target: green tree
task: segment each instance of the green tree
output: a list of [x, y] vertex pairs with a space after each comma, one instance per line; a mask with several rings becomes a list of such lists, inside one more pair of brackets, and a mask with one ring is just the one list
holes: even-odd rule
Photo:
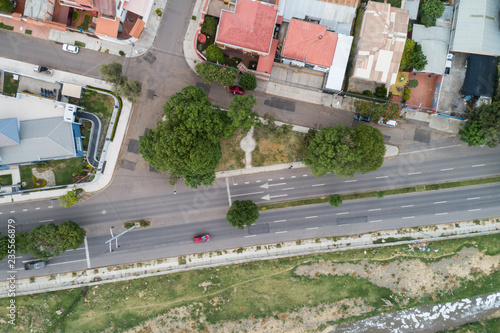
[[[254, 111], [252, 109], [257, 103], [256, 99], [251, 95], [245, 95], [243, 96], [235, 95], [229, 106], [228, 116], [231, 120], [231, 126], [227, 126], [230, 128], [230, 138], [234, 133], [237, 128], [242, 128], [244, 133], [248, 132], [253, 126], [263, 126], [259, 118], [259, 115]], [[226, 134], [225, 137], [229, 137]]]
[[86, 231], [73, 221], [66, 221], [57, 226], [57, 237], [61, 247], [64, 251], [68, 249], [77, 249], [84, 241], [86, 235]]
[[145, 136], [140, 137], [140, 152], [145, 160], [151, 164], [155, 169], [168, 172], [184, 179], [187, 185], [194, 188], [202, 184], [210, 186], [215, 179], [215, 170], [219, 163], [222, 155], [218, 140], [228, 134], [226, 127], [229, 123], [226, 112], [221, 112], [218, 107], [212, 106], [203, 89], [190, 86], [184, 88], [178, 93], [174, 94], [164, 106], [166, 120], [158, 123], [157, 128], [149, 131]]
[[490, 104], [484, 104], [478, 107], [473, 108], [469, 113], [469, 119], [466, 125], [460, 133], [463, 141], [470, 143], [485, 144], [492, 148], [498, 146], [500, 143], [500, 101], [497, 101]]
[[214, 44], [213, 44], [209, 46], [208, 46], [206, 55], [207, 61], [220, 64], [224, 64], [225, 60], [224, 59], [224, 55], [221, 49]]
[[414, 49], [412, 53], [411, 60], [409, 64], [409, 68], [413, 68], [414, 70], [418, 72], [423, 70], [427, 64], [428, 62], [424, 53], [423, 52], [420, 44], [416, 44]]
[[226, 216], [227, 221], [234, 227], [241, 229], [245, 226], [249, 227], [256, 222], [259, 217], [259, 210], [257, 206], [254, 202], [250, 200], [241, 201], [235, 200], [232, 204], [227, 213]]
[[342, 199], [341, 195], [335, 194], [328, 196], [328, 201], [331, 206], [337, 207], [342, 204]]
[[412, 79], [407, 82], [406, 87], [411, 88], [415, 88], [417, 87], [419, 83], [418, 80], [414, 79]]
[[358, 100], [354, 102], [355, 110], [360, 113], [364, 116], [370, 116], [372, 119], [377, 120], [381, 118], [385, 121], [398, 119], [400, 117], [401, 109], [399, 105], [392, 103], [376, 103], [372, 101], [364, 101]]
[[253, 90], [257, 87], [257, 83], [256, 76], [252, 74], [248, 73], [244, 73], [241, 77], [239, 81], [239, 84], [243, 89], [248, 90]]
[[16, 253], [23, 255], [28, 253], [29, 235], [29, 233], [23, 232], [17, 232], [16, 235], [15, 239], [16, 243]]
[[403, 70], [410, 68], [409, 64], [410, 64], [412, 57], [412, 53], [415, 47], [416, 43], [416, 42], [408, 38], [405, 43], [404, 49], [401, 60], [400, 65], [400, 69]]
[[196, 73], [204, 79], [208, 83], [217, 82], [224, 86], [232, 86], [238, 74], [238, 71], [234, 69], [227, 67], [219, 66], [215, 64], [206, 63], [198, 63], [195, 67]]
[[99, 70], [100, 74], [103, 76], [105, 81], [109, 83], [114, 87], [115, 91], [118, 91], [119, 86], [123, 83], [124, 79], [124, 77], [122, 74], [122, 66], [119, 62], [113, 61], [113, 62], [109, 64], [102, 64]]
[[336, 127], [330, 127], [324, 128], [316, 134], [315, 138], [311, 142], [306, 152], [304, 163], [309, 166], [316, 177], [321, 177], [329, 173], [335, 174], [338, 177], [342, 177], [353, 176], [356, 172], [365, 173], [378, 169], [383, 161], [383, 157], [385, 153], [385, 148], [379, 148], [383, 145], [382, 134], [378, 129], [365, 125], [360, 125], [353, 130], [339, 123]]
[[9, 237], [6, 235], [0, 235], [0, 260], [2, 260], [8, 255], [9, 247], [8, 249], [9, 241]]
[[205, 18], [201, 28], [201, 32], [206, 35], [213, 36], [211, 37], [215, 38], [218, 22], [217, 24], [217, 19], [211, 16], [205, 16]]
[[311, 142], [315, 137], [318, 132], [318, 130], [311, 128], [310, 128], [306, 134], [305, 134], [303, 142], [304, 142], [304, 145], [306, 148], [309, 147], [309, 146]]
[[434, 26], [437, 18], [441, 17], [445, 9], [444, 4], [439, 0], [425, 0], [420, 9], [421, 21], [427, 27]]
[[12, 13], [14, 9], [13, 4], [10, 0], [0, 0], [0, 12], [11, 13]]
[[119, 86], [118, 91], [119, 94], [124, 97], [132, 103], [136, 102], [137, 99], [140, 95], [142, 90], [142, 86], [140, 82], [139, 81], [129, 80], [125, 77], [121, 85]]
[[356, 171], [364, 174], [379, 169], [383, 163], [386, 150], [382, 132], [377, 128], [363, 124], [359, 124], [354, 130], [354, 134], [353, 136], [356, 143], [356, 151], [362, 162], [358, 167]]
[[84, 190], [80, 188], [76, 189], [74, 189], [70, 191], [68, 191], [65, 195], [61, 195], [59, 198], [60, 202], [60, 205], [65, 207], [66, 208], [72, 207], [75, 204], [79, 201], [82, 196], [84, 192]]

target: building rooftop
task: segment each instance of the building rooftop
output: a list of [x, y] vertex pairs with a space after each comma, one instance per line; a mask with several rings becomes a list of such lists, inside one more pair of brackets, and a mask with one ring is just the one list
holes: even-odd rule
[[19, 131], [19, 127], [18, 123], [17, 118], [8, 118], [6, 119], [0, 119], [0, 147], [14, 146], [20, 144]]
[[147, 15], [150, 11], [151, 5], [150, 1], [146, 0], [127, 0], [123, 6], [123, 8], [134, 13], [143, 17], [147, 17]]
[[427, 64], [421, 72], [428, 72], [443, 75], [445, 71], [446, 61], [448, 52], [450, 36], [450, 29], [445, 27], [439, 27], [435, 26], [427, 28], [423, 25], [415, 24], [413, 26], [412, 39], [422, 46], [422, 50], [427, 59]]
[[116, 1], [114, 0], [93, 0], [94, 6], [97, 12], [98, 12], [108, 17], [113, 17], [113, 19], [116, 15]]
[[99, 35], [104, 36], [115, 38], [117, 39], [120, 22], [120, 18], [118, 17], [113, 19], [109, 19], [104, 17], [100, 14], [99, 13], [96, 25], [95, 33]]
[[47, 0], [26, 0], [23, 15], [31, 18], [36, 19], [43, 21], [52, 21], [54, 11], [54, 7], [55, 3]]
[[495, 76], [497, 63], [497, 57], [481, 55], [473, 55], [468, 56], [466, 74], [461, 93], [464, 95], [470, 95], [480, 97], [486, 97], [490, 98], [493, 97]]
[[397, 8], [391, 8], [390, 4], [369, 1], [365, 11], [358, 45], [358, 52], [355, 60], [353, 77], [382, 83], [391, 85], [395, 83], [399, 69], [400, 63], [406, 40], [409, 18], [408, 10]]
[[480, 54], [496, 56], [500, 56], [500, 1], [496, 0], [461, 0], [457, 8], [456, 19], [454, 25], [455, 29], [452, 44], [452, 51], [466, 53]]
[[404, 7], [404, 9], [408, 10], [409, 12], [409, 18], [412, 20], [416, 20], [418, 15], [418, 11], [420, 2], [420, 0], [406, 0]]
[[238, 0], [234, 12], [223, 10], [221, 12], [219, 24], [216, 37], [216, 43], [223, 44], [228, 46], [234, 48], [252, 51], [265, 55], [269, 54], [277, 16], [277, 6], [267, 3], [251, 0]]
[[332, 64], [337, 43], [338, 38], [338, 34], [326, 30], [326, 26], [320, 25], [295, 19], [291, 19], [284, 42], [282, 53], [281, 55], [285, 57], [305, 62], [306, 63], [326, 67], [330, 67]]

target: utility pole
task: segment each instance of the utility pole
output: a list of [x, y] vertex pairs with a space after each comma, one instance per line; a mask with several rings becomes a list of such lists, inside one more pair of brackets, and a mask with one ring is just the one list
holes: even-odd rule
[[132, 227], [115, 236], [113, 235], [113, 231], [111, 230], [115, 227], [114, 226], [110, 227], [110, 231], [112, 238], [105, 242], [105, 243], [109, 243], [109, 247], [111, 253], [112, 251], [112, 246], [111, 244], [113, 240], [116, 240], [116, 248], [118, 249], [119, 247], [118, 242], [118, 238], [124, 234], [135, 228], [139, 226], [139, 223], [137, 223]]

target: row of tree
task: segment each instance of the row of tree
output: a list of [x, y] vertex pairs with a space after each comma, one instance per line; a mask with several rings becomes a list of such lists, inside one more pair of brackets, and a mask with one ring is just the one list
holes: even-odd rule
[[458, 133], [461, 135], [461, 139], [466, 142], [471, 146], [486, 145], [489, 147], [497, 147], [500, 143], [500, 101], [496, 101], [490, 104], [484, 104], [469, 110], [468, 116], [468, 120], [463, 129]]
[[[51, 257], [59, 255], [69, 249], [77, 249], [84, 241], [86, 231], [73, 221], [67, 221], [57, 225], [53, 224], [41, 225], [33, 229], [28, 233], [16, 233], [15, 237], [16, 253], [23, 255], [29, 253], [38, 259], [47, 260]], [[5, 235], [0, 235], [0, 261], [8, 254], [9, 237]]]

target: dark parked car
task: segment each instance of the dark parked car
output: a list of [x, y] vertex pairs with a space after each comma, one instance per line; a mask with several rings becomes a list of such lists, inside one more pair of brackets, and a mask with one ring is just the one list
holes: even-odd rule
[[37, 261], [33, 261], [25, 263], [24, 266], [25, 270], [29, 270], [45, 268], [47, 264], [47, 261], [41, 260], [35, 260]]
[[359, 113], [357, 113], [354, 115], [354, 119], [360, 121], [369, 122], [371, 121], [371, 117], [367, 116], [363, 116]]
[[207, 234], [203, 235], [197, 236], [194, 237], [194, 242], [197, 243], [204, 242], [208, 242], [210, 240], [210, 236]]
[[226, 90], [234, 95], [244, 95], [245, 91], [244, 89], [238, 86], [229, 86]]

